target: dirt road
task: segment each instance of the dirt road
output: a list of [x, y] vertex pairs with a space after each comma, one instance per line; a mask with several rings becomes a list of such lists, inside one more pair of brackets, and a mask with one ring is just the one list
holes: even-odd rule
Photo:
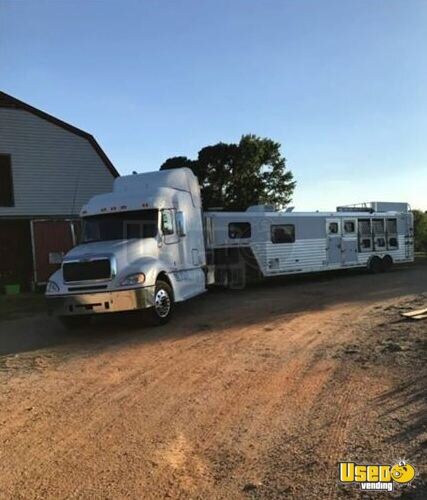
[[179, 307], [171, 324], [158, 328], [143, 327], [140, 318], [124, 316], [99, 321], [91, 329], [69, 336], [54, 320], [41, 314], [0, 320], [0, 498], [252, 498], [353, 498], [362, 494], [356, 486], [337, 486], [337, 461], [342, 460], [388, 463], [404, 457], [416, 467], [419, 474], [410, 488], [398, 488], [393, 495], [425, 499], [425, 395], [426, 337], [427, 321], [413, 322], [400, 319], [399, 310], [427, 303], [427, 263], [421, 263], [378, 276], [353, 273], [286, 279], [240, 291], [216, 291]]

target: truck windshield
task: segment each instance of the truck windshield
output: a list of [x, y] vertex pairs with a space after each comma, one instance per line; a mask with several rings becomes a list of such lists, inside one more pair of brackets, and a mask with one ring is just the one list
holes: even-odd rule
[[150, 210], [145, 210], [111, 213], [101, 215], [87, 216], [82, 219], [82, 234], [81, 243], [87, 243], [97, 241], [101, 241], [125, 239], [146, 238], [155, 237], [157, 233], [158, 221], [158, 210], [152, 209]]

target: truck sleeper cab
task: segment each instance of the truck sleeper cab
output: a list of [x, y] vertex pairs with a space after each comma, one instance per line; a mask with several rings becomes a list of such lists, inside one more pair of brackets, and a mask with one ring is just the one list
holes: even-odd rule
[[61, 268], [51, 276], [46, 289], [49, 311], [58, 316], [68, 326], [80, 325], [94, 314], [145, 309], [149, 309], [153, 322], [164, 323], [170, 319], [174, 303], [188, 299], [205, 291], [205, 256], [201, 218], [200, 191], [196, 178], [189, 169], [176, 170], [128, 176], [116, 179], [112, 193], [95, 196], [81, 210], [82, 224], [81, 243], [65, 256]]

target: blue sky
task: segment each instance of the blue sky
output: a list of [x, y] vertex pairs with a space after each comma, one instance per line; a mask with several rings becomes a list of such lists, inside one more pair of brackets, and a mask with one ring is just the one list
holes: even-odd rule
[[237, 141], [244, 132], [277, 139], [298, 182], [293, 203], [299, 209], [332, 209], [338, 204], [375, 200], [409, 201], [413, 207], [427, 209], [427, 0], [137, 0], [0, 0], [0, 89], [94, 134], [120, 172], [155, 170], [168, 156], [183, 155], [195, 157], [200, 148], [211, 143]]

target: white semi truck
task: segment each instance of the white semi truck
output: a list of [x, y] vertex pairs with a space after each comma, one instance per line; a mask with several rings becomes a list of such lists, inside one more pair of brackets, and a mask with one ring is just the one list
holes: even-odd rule
[[374, 272], [386, 271], [395, 263], [414, 261], [413, 218], [407, 203], [388, 203], [374, 202], [358, 206], [339, 207], [336, 212], [306, 212], [278, 211], [266, 206], [250, 207], [246, 212], [202, 212], [200, 189], [197, 179], [190, 169], [182, 168], [120, 177], [115, 180], [113, 192], [95, 196], [81, 210], [82, 234], [80, 243], [65, 256], [61, 268], [52, 275], [46, 287], [49, 310], [71, 327], [88, 321], [94, 314], [148, 309], [153, 321], [160, 324], [170, 320], [174, 304], [205, 292], [208, 285], [218, 284], [241, 289], [248, 280], [273, 276], [324, 271], [345, 268], [365, 267]]

